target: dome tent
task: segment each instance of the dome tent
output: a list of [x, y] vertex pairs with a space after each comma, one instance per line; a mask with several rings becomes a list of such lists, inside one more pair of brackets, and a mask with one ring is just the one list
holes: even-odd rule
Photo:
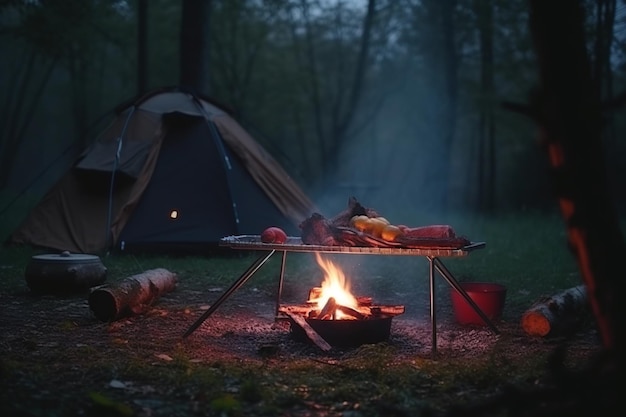
[[11, 242], [79, 253], [93, 253], [111, 249], [123, 251], [168, 252], [215, 247], [221, 237], [242, 234], [257, 234], [270, 225], [282, 227], [290, 234], [298, 233], [297, 225], [315, 210], [313, 203], [270, 154], [233, 118], [223, 109], [204, 97], [176, 88], [164, 88], [149, 93], [119, 107], [114, 120], [34, 208], [10, 238]]

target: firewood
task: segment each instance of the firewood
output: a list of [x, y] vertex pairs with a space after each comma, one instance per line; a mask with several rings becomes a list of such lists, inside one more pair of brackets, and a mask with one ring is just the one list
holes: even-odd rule
[[305, 332], [308, 338], [320, 348], [324, 351], [328, 351], [331, 349], [331, 345], [316, 332], [306, 321], [303, 317], [298, 314], [294, 314], [287, 310], [282, 310], [282, 312], [288, 316], [293, 322], [302, 328]]
[[584, 285], [580, 285], [563, 291], [549, 297], [545, 297], [535, 303], [527, 310], [523, 314], [521, 320], [521, 326], [526, 333], [531, 336], [545, 337], [562, 336], [572, 332], [577, 329], [583, 320], [590, 311], [589, 309], [586, 289]]
[[337, 305], [337, 310], [341, 311], [341, 312], [354, 318], [358, 320], [362, 320], [366, 318], [366, 315], [350, 307], [342, 305]]
[[336, 301], [334, 297], [329, 297], [326, 303], [322, 309], [317, 317], [319, 319], [323, 320], [332, 318], [334, 315], [337, 308], [337, 305]]
[[405, 310], [405, 307], [401, 305], [388, 305], [386, 306], [372, 306], [370, 309], [371, 314], [375, 316], [385, 315], [394, 316], [404, 314]]
[[108, 284], [92, 288], [88, 298], [90, 308], [96, 317], [103, 321], [113, 321], [134, 314], [139, 314], [145, 311], [162, 295], [172, 291], [176, 288], [177, 280], [177, 275], [163, 268], [156, 268], [127, 278], [116, 285]]

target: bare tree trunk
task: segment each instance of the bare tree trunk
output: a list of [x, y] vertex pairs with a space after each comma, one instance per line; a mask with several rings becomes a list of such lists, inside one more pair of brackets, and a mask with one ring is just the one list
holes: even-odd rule
[[138, 0], [137, 13], [137, 95], [139, 96], [147, 91], [148, 79], [147, 63], [148, 55], [148, 44], [147, 40], [148, 20], [148, 0]]
[[614, 35], [613, 31], [614, 27], [616, 8], [616, 0], [596, 0], [596, 29], [594, 47], [593, 78], [600, 92], [602, 98], [608, 100], [612, 99], [612, 81], [611, 58], [611, 46], [613, 45]]
[[478, 146], [478, 208], [482, 211], [492, 211], [495, 206], [495, 166], [496, 162], [495, 153], [495, 128], [493, 99], [494, 93], [494, 81], [493, 32], [493, 5], [492, 0], [478, 0], [476, 6], [480, 44], [481, 70], [481, 101], [480, 106]]
[[[367, 72], [369, 60], [369, 47], [373, 23], [377, 12], [376, 0], [368, 0], [366, 13], [363, 22], [356, 65], [349, 85], [337, 89], [336, 93], [340, 95], [346, 90], [345, 97], [339, 96], [335, 98], [335, 105], [331, 107], [332, 114], [326, 118], [323, 113], [328, 110], [328, 106], [322, 102], [322, 93], [319, 85], [315, 49], [310, 25], [307, 24], [306, 42], [306, 59], [310, 77], [310, 95], [315, 117], [316, 132], [319, 142], [321, 159], [323, 166], [320, 172], [324, 175], [332, 175], [334, 167], [338, 165], [340, 150], [344, 145], [347, 138], [347, 134], [361, 101], [362, 92], [364, 88], [364, 79]], [[302, 9], [305, 18], [308, 24], [308, 4], [302, 0]], [[327, 119], [331, 121], [327, 127], [323, 122]]]
[[[611, 50], [615, 40], [614, 32], [614, 28], [616, 13], [616, 0], [596, 0], [596, 8], [595, 12], [596, 24], [593, 60], [593, 78], [603, 101], [609, 102], [614, 99], [613, 82], [613, 74], [611, 62], [612, 52]], [[618, 189], [619, 184], [615, 181], [610, 180], [618, 177], [616, 167], [621, 166], [619, 153], [614, 151], [618, 148], [617, 136], [615, 127], [614, 114], [609, 111], [604, 117], [605, 128], [603, 134], [603, 138], [606, 145], [605, 152], [608, 164], [610, 185], [612, 189]]]
[[431, 166], [425, 173], [425, 181], [432, 186], [428, 191], [430, 203], [436, 208], [446, 209], [448, 204], [449, 183], [451, 162], [451, 151], [456, 132], [458, 88], [458, 56], [456, 44], [456, 35], [455, 18], [456, 0], [431, 0], [423, 2], [422, 6], [426, 9], [432, 22], [431, 39], [425, 48], [426, 52], [431, 58], [436, 69], [433, 73], [433, 79], [440, 92], [440, 100], [435, 100], [433, 112], [433, 133], [430, 154]]
[[444, 51], [444, 71], [445, 75], [444, 86], [444, 96], [445, 98], [443, 112], [443, 134], [441, 150], [442, 152], [438, 155], [442, 168], [440, 172], [442, 186], [440, 189], [441, 193], [439, 197], [440, 203], [442, 208], [447, 208], [450, 170], [450, 161], [451, 150], [456, 131], [458, 87], [457, 75], [458, 69], [458, 63], [456, 47], [456, 30], [454, 22], [454, 13], [456, 5], [456, 0], [441, 0], [442, 14], [443, 47]]
[[204, 93], [208, 85], [208, 36], [209, 18], [211, 3], [209, 0], [184, 0], [182, 3], [182, 14], [180, 34], [180, 86], [187, 87], [197, 92]]
[[537, 55], [540, 84], [536, 101], [530, 111], [538, 123], [552, 167], [556, 191], [562, 215], [566, 224], [569, 245], [577, 260], [603, 344], [608, 350], [624, 351], [626, 329], [626, 303], [622, 300], [626, 283], [619, 271], [626, 248], [613, 202], [608, 191], [602, 143], [602, 119], [599, 93], [592, 80], [590, 64], [587, 54], [583, 23], [583, 13], [580, 3], [569, 0], [530, 0], [530, 29]]
[[26, 54], [28, 58], [18, 73], [14, 73], [10, 91], [6, 92], [6, 101], [2, 107], [5, 122], [0, 129], [0, 190], [7, 185], [14, 167], [15, 157], [21, 147], [28, 124], [32, 122], [34, 111], [39, 104], [44, 91], [58, 62], [58, 54], [51, 58], [44, 57], [34, 50], [29, 50]]

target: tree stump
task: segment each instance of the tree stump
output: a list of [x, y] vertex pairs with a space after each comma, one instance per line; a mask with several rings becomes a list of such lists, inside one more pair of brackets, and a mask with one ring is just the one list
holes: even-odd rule
[[113, 321], [123, 317], [144, 312], [150, 306], [162, 295], [175, 289], [177, 282], [177, 275], [163, 268], [156, 268], [127, 278], [116, 285], [105, 285], [92, 288], [88, 299], [90, 308], [96, 317], [103, 321]]
[[531, 306], [522, 316], [521, 325], [526, 334], [532, 336], [545, 337], [562, 336], [572, 332], [578, 328], [584, 318], [588, 316], [590, 312], [588, 302], [586, 289], [584, 285], [580, 285], [563, 291], [549, 297], [543, 298]]

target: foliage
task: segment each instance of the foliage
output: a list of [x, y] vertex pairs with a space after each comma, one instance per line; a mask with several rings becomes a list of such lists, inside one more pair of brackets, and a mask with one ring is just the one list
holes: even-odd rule
[[[502, 101], [526, 102], [536, 78], [534, 56], [527, 29], [527, 6], [522, 2], [456, 1], [455, 16], [458, 99], [455, 140], [450, 154], [435, 158], [432, 151], [441, 140], [442, 122], [435, 123], [434, 113], [443, 107], [441, 75], [445, 72], [440, 57], [437, 2], [376, 0], [363, 83], [356, 91], [352, 88], [359, 64], [358, 57], [367, 2], [278, 1], [212, 1], [209, 51], [211, 62], [207, 78], [211, 87], [207, 93], [233, 110], [257, 139], [284, 165], [322, 207], [355, 192], [374, 203], [391, 201], [418, 208], [433, 200], [421, 197], [440, 189], [447, 189], [453, 209], [475, 207], [477, 164], [477, 126], [480, 113], [488, 106], [494, 109], [496, 140], [495, 193], [499, 210], [546, 206], [550, 197], [545, 185], [548, 173], [542, 169], [542, 154], [529, 121], [498, 108]], [[4, 125], [0, 143], [4, 159], [0, 168], [0, 184], [18, 190], [29, 185], [33, 175], [26, 168], [33, 161], [39, 166], [47, 166], [69, 142], [91, 142], [97, 132], [89, 129], [108, 110], [136, 94], [136, 2], [73, 1], [69, 2], [4, 2], [0, 9], [0, 46], [7, 59], [0, 65], [3, 111], [10, 123]], [[148, 88], [178, 83], [180, 4], [158, 0], [148, 3]], [[481, 90], [478, 4], [494, 7], [494, 90], [488, 94]], [[606, 144], [616, 197], [623, 200], [623, 175], [618, 165], [625, 148], [620, 133], [624, 126], [621, 113], [614, 113], [615, 135]], [[621, 36], [614, 37], [614, 90], [622, 89]], [[594, 13], [589, 14], [589, 44], [596, 40]], [[619, 36], [624, 17], [618, 12], [615, 32]], [[451, 159], [449, 173], [442, 172], [443, 158]], [[354, 109], [349, 104], [355, 92], [361, 96]], [[448, 183], [438, 182], [449, 174]]]

